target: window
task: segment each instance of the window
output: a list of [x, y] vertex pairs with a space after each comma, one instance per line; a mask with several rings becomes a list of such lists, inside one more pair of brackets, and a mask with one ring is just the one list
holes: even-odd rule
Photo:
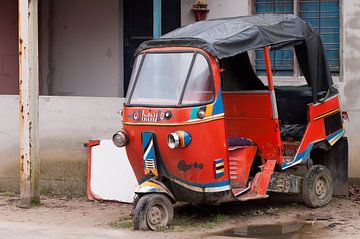
[[132, 105], [153, 106], [182, 106], [196, 105], [208, 103], [213, 100], [214, 96], [213, 82], [207, 59], [202, 54], [193, 52], [155, 52], [153, 53], [146, 53], [137, 57], [134, 65], [134, 69], [130, 84], [126, 102]]
[[339, 74], [340, 70], [340, 55], [339, 51], [340, 39], [340, 27], [339, 0], [300, 0], [299, 16], [306, 21], [311, 24], [314, 28], [320, 35], [323, 42], [327, 60], [328, 60], [329, 66], [332, 73]]
[[[340, 71], [340, 23], [339, 0], [258, 0], [254, 0], [253, 13], [255, 14], [268, 13], [273, 13], [296, 14], [312, 25], [315, 30], [320, 34], [323, 42], [326, 56], [332, 73], [338, 75]], [[292, 76], [295, 74], [297, 66], [294, 62], [294, 54], [292, 49], [284, 49], [280, 50], [271, 51], [271, 60], [274, 76]], [[255, 66], [257, 74], [261, 75], [265, 75], [265, 64], [262, 50], [257, 50], [255, 53]]]
[[182, 102], [182, 104], [186, 105], [201, 104], [199, 103], [210, 102], [213, 98], [213, 85], [210, 72], [208, 63], [204, 56], [200, 54], [197, 54], [186, 88]]
[[165, 104], [168, 105], [177, 105], [180, 99], [183, 87], [185, 83], [187, 74], [189, 70], [193, 56], [193, 53], [149, 53], [144, 55], [138, 72], [132, 72], [136, 75], [130, 84], [133, 85], [133, 94], [127, 97], [131, 97], [130, 104], [157, 105]]
[[[292, 48], [287, 48], [279, 50], [271, 51], [270, 54], [272, 66], [273, 70], [274, 70], [273, 75], [278, 76], [292, 76], [294, 71], [294, 57]], [[254, 13], [257, 14], [269, 13], [294, 14], [294, 2], [291, 0], [255, 0], [255, 6]], [[266, 75], [266, 70], [263, 50], [259, 49], [255, 51], [255, 57], [256, 73], [259, 75]]]

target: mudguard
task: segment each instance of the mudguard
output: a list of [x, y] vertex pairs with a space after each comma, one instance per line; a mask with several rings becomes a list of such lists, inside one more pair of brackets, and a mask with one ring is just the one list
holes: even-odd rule
[[329, 169], [332, 174], [334, 182], [333, 183], [334, 186], [333, 195], [340, 196], [347, 196], [348, 194], [348, 141], [347, 137], [342, 137], [326, 154], [327, 164], [325, 164]]
[[176, 201], [173, 195], [170, 191], [164, 184], [159, 181], [158, 181], [155, 179], [151, 179], [139, 185], [137, 189], [135, 190], [135, 194], [142, 195], [142, 194], [157, 193], [161, 193], [166, 195], [170, 198], [173, 203], [177, 202]]
[[333, 179], [333, 196], [344, 196], [348, 195], [348, 141], [347, 137], [341, 137], [334, 145], [329, 148], [326, 148], [327, 151], [319, 151], [315, 154], [312, 154], [314, 164], [320, 164], [326, 166], [330, 171], [332, 175]]

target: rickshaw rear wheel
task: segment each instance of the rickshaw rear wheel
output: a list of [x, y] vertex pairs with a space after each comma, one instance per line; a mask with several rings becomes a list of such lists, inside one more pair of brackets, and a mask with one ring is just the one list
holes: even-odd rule
[[166, 195], [161, 194], [157, 194], [148, 194], [141, 196], [137, 203], [135, 207], [134, 214], [134, 230], [155, 230], [167, 227], [172, 223], [173, 217], [173, 206], [170, 200]]
[[330, 201], [332, 197], [333, 189], [333, 181], [331, 173], [326, 166], [320, 165], [314, 165], [309, 169], [304, 178], [302, 184], [302, 197], [305, 205], [315, 208], [321, 207], [327, 205]]

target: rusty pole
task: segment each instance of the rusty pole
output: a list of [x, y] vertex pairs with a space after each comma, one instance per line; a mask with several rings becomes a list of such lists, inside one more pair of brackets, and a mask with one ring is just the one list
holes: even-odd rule
[[38, 95], [39, 87], [39, 71], [38, 48], [38, 0], [18, 0], [19, 15], [19, 24], [18, 28], [19, 34], [19, 94], [20, 116], [20, 198], [21, 196], [20, 206], [26, 208], [30, 207], [34, 203], [39, 203], [39, 175], [40, 173], [38, 128], [39, 114], [39, 99]]

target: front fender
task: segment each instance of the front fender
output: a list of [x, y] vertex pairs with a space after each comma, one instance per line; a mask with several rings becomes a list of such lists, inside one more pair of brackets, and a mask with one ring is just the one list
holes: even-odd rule
[[173, 203], [177, 202], [176, 201], [173, 195], [167, 187], [162, 183], [154, 179], [151, 179], [139, 185], [137, 189], [135, 190], [135, 194], [142, 195], [142, 194], [157, 193], [161, 193], [166, 195], [170, 198]]

